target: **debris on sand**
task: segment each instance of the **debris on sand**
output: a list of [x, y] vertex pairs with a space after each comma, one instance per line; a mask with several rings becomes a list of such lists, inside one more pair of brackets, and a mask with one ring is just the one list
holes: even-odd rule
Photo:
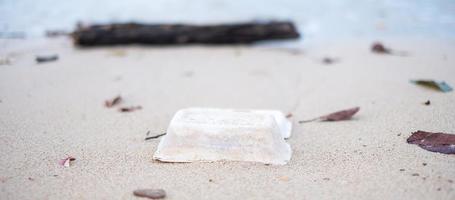
[[428, 105], [427, 106], [431, 104], [430, 100], [426, 100], [428, 101], [424, 102], [424, 105]]
[[325, 57], [322, 59], [322, 63], [327, 65], [336, 63], [337, 61], [338, 63], [338, 59], [329, 57]]
[[0, 57], [0, 65], [10, 65], [11, 63], [11, 61], [9, 57]]
[[144, 197], [152, 199], [161, 199], [166, 197], [166, 193], [165, 190], [161, 189], [140, 189], [133, 191], [133, 193], [136, 196], [140, 197]]
[[372, 44], [371, 49], [372, 52], [380, 54], [391, 54], [391, 50], [390, 49], [385, 47], [382, 43], [378, 42], [376, 42]]
[[36, 62], [39, 63], [51, 62], [59, 60], [58, 59], [58, 55], [54, 54], [55, 55], [48, 55], [36, 56]]
[[[166, 133], [161, 133], [163, 134], [159, 134], [154, 136], [146, 137], [145, 140], [155, 139], [160, 137], [166, 135]], [[147, 132], [147, 134], [148, 136], [150, 132]]]
[[142, 109], [142, 106], [133, 106], [129, 107], [125, 107], [119, 108], [119, 111], [122, 112], [131, 112]]
[[380, 42], [376, 42], [372, 44], [371, 49], [372, 52], [378, 54], [384, 54], [400, 56], [408, 56], [408, 52], [403, 51], [399, 51], [393, 50], [385, 46]]
[[412, 133], [412, 135], [407, 139], [407, 143], [411, 144], [415, 144], [424, 149], [433, 152], [437, 152], [445, 154], [455, 154], [455, 134], [437, 133], [427, 132], [423, 131], [419, 131]]
[[46, 37], [53, 38], [63, 36], [68, 36], [71, 34], [66, 31], [62, 30], [47, 30], [45, 33]]
[[58, 161], [59, 165], [66, 167], [70, 167], [71, 163], [71, 161], [77, 160], [76, 159], [70, 156], [66, 156], [68, 157], [61, 159], [59, 162]]
[[290, 137], [292, 130], [292, 124], [281, 111], [275, 110], [220, 109], [213, 108], [187, 108], [178, 111], [171, 120], [166, 135], [161, 139], [152, 159], [164, 162], [203, 162], [228, 161], [259, 162], [264, 164], [283, 165], [288, 163], [292, 155], [292, 151], [290, 146], [285, 139]]
[[360, 107], [356, 107], [348, 109], [339, 111], [322, 116], [313, 119], [307, 120], [299, 121], [299, 123], [303, 123], [310, 122], [318, 120], [323, 121], [335, 121], [348, 120], [352, 118], [352, 116], [356, 114], [360, 109]]
[[122, 97], [119, 95], [114, 98], [110, 100], [106, 100], [105, 102], [105, 106], [109, 108], [110, 108], [118, 104], [122, 101]]
[[412, 83], [425, 87], [443, 92], [449, 92], [453, 90], [451, 86], [449, 86], [446, 82], [442, 81], [426, 80], [411, 80], [411, 84]]
[[75, 44], [82, 46], [100, 46], [117, 45], [136, 44], [159, 45], [173, 45], [196, 44], [249, 44], [254, 42], [266, 40], [289, 39], [296, 39], [301, 36], [292, 22], [286, 21], [272, 21], [270, 22], [253, 22], [229, 24], [209, 25], [175, 24], [151, 24], [129, 23], [119, 23], [85, 26], [77, 28], [72, 34]]

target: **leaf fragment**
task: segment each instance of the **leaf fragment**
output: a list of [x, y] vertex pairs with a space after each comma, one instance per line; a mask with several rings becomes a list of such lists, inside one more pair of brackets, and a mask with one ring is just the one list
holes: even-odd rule
[[428, 132], [418, 130], [420, 131], [413, 132], [411, 136], [407, 139], [407, 143], [412, 144], [418, 145], [420, 147], [426, 150], [433, 152], [437, 152], [445, 154], [455, 154], [455, 134], [439, 133]]
[[56, 61], [58, 60], [58, 55], [54, 54], [56, 55], [48, 55], [36, 56], [36, 62], [38, 63], [42, 63]]
[[391, 50], [390, 49], [385, 47], [382, 43], [378, 42], [376, 42], [372, 44], [371, 49], [372, 52], [380, 54], [391, 54]]
[[323, 62], [321, 63], [328, 65], [333, 64], [339, 61], [338, 60], [337, 58], [325, 57], [321, 60]]
[[313, 119], [307, 120], [299, 121], [299, 123], [303, 123], [310, 122], [318, 120], [323, 121], [335, 121], [348, 120], [352, 118], [352, 116], [356, 114], [360, 109], [360, 107], [353, 107], [355, 108], [351, 108], [339, 111], [325, 115]]
[[62, 159], [58, 162], [59, 164], [60, 165], [66, 167], [70, 167], [71, 163], [71, 161], [77, 160], [73, 157], [69, 156], [66, 156], [68, 157]]
[[453, 88], [445, 82], [443, 81], [439, 81], [423, 79], [418, 79], [420, 80], [411, 80], [411, 82], [418, 85], [436, 90], [443, 92], [449, 92], [453, 90]]
[[152, 199], [159, 199], [164, 198], [166, 197], [166, 193], [165, 190], [161, 189], [140, 189], [133, 191], [133, 193], [136, 196], [140, 197], [144, 197]]
[[408, 56], [409, 54], [409, 53], [405, 51], [401, 51], [393, 50], [385, 46], [380, 42], [376, 42], [372, 44], [371, 49], [372, 52], [378, 54], [385, 54], [399, 56]]
[[110, 100], [106, 100], [105, 102], [105, 106], [109, 108], [110, 108], [118, 104], [122, 101], [122, 97], [119, 95]]
[[119, 108], [119, 111], [122, 112], [131, 112], [142, 109], [142, 106], [133, 106], [129, 107], [125, 107]]

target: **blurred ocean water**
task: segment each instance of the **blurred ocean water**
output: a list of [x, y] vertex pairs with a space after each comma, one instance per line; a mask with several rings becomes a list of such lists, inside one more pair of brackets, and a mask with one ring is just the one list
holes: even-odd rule
[[45, 30], [61, 29], [69, 31], [74, 29], [75, 25], [78, 21], [89, 23], [126, 22], [134, 21], [156, 23], [208, 23], [231, 22], [270, 19], [287, 19], [295, 21], [306, 40], [324, 40], [332, 38], [357, 37], [411, 36], [422, 37], [455, 38], [455, 0], [357, 0], [273, 0], [269, 1], [251, 0], [234, 1], [230, 0], [130, 0], [126, 1], [92, 0], [65, 1], [57, 0], [0, 0], [0, 32], [22, 32], [27, 37], [43, 37]]

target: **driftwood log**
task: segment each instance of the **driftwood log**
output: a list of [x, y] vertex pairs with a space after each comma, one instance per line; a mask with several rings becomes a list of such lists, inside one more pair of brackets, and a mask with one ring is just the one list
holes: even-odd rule
[[76, 44], [82, 46], [100, 46], [113, 45], [136, 44], [159, 45], [203, 44], [247, 44], [259, 41], [267, 40], [286, 39], [294, 39], [300, 36], [292, 22], [273, 22], [262, 23], [256, 22], [236, 24], [208, 25], [194, 25], [172, 24], [139, 24], [135, 23], [117, 24], [83, 26], [79, 27], [71, 34]]

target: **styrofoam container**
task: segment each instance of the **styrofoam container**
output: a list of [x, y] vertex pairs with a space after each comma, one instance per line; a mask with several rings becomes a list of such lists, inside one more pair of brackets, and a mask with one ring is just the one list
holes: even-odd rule
[[285, 164], [290, 160], [292, 152], [290, 146], [286, 143], [285, 139], [291, 136], [292, 123], [280, 111], [268, 110], [246, 110], [224, 109], [202, 108], [189, 108], [180, 110], [176, 113], [171, 121], [166, 134], [161, 140], [153, 157], [157, 160], [165, 162], [221, 161], [222, 160], [259, 162], [269, 164]]

